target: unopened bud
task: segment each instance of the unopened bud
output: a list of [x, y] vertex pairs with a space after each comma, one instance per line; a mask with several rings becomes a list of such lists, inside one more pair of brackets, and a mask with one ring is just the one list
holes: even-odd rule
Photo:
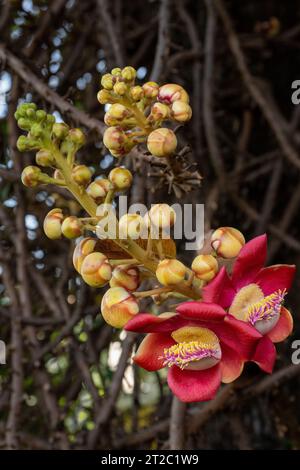
[[217, 254], [219, 256], [223, 258], [228, 258], [228, 259], [236, 257], [245, 243], [245, 239], [242, 233], [238, 230], [232, 227], [221, 227], [213, 232], [211, 239], [211, 245]]
[[158, 280], [162, 285], [166, 286], [170, 286], [178, 284], [184, 281], [186, 273], [186, 268], [183, 263], [182, 263], [176, 259], [166, 259], [161, 261], [158, 265], [156, 272], [156, 276]]
[[171, 107], [172, 112], [172, 116], [176, 121], [181, 122], [185, 122], [191, 119], [192, 115], [192, 109], [189, 104], [183, 101], [174, 101]]
[[129, 188], [131, 186], [133, 178], [132, 174], [128, 169], [120, 167], [119, 167], [112, 169], [108, 177], [109, 179], [116, 189], [120, 190], [124, 190]]
[[110, 127], [106, 129], [103, 137], [103, 142], [106, 147], [110, 150], [119, 152], [123, 150], [125, 148], [127, 140], [127, 137], [125, 133], [122, 129], [121, 127], [115, 126], [114, 127]]
[[81, 273], [81, 267], [84, 260], [86, 256], [94, 252], [97, 243], [97, 239], [91, 237], [87, 237], [87, 238], [82, 239], [76, 246], [73, 253], [73, 264], [77, 272]]
[[204, 281], [209, 281], [214, 278], [218, 271], [218, 263], [214, 256], [207, 254], [201, 254], [194, 259], [191, 267], [197, 278]]
[[116, 76], [120, 76], [122, 71], [122, 69], [118, 67], [114, 68], [111, 71], [111, 75]]
[[146, 82], [142, 87], [146, 98], [153, 99], [157, 97], [158, 95], [159, 89], [159, 85], [155, 82], [153, 82], [149, 81], [151, 82]]
[[86, 191], [90, 197], [92, 197], [95, 201], [97, 203], [101, 202], [101, 201], [113, 187], [112, 183], [107, 179], [98, 179], [89, 184], [89, 185], [86, 190]]
[[172, 207], [171, 208], [168, 204], [162, 203], [161, 204], [157, 204], [153, 205], [148, 213], [150, 220], [151, 224], [153, 224], [156, 228], [160, 229], [164, 229], [173, 226], [175, 222], [176, 218], [176, 214]]
[[41, 181], [41, 179], [42, 173], [40, 168], [35, 166], [28, 166], [26, 167], [25, 167], [21, 175], [21, 179], [23, 184], [28, 187], [34, 187], [38, 185]]
[[64, 180], [64, 177], [60, 170], [56, 169], [53, 174], [53, 178], [59, 180]]
[[159, 90], [158, 96], [158, 100], [166, 104], [171, 104], [175, 102], [176, 101], [183, 101], [187, 103], [189, 102], [189, 97], [187, 93], [183, 87], [177, 84], [166, 84], [162, 86], [161, 86]]
[[120, 265], [113, 270], [112, 277], [110, 281], [110, 287], [122, 287], [129, 291], [136, 291], [140, 284], [140, 274], [138, 268], [134, 267], [130, 265]]
[[75, 182], [80, 185], [84, 186], [88, 185], [91, 180], [92, 174], [91, 170], [85, 165], [78, 165], [73, 168], [72, 173], [72, 177]]
[[61, 208], [55, 208], [50, 211], [46, 216], [44, 220], [43, 228], [45, 233], [48, 238], [53, 239], [57, 239], [61, 238], [62, 232], [61, 228], [62, 228], [63, 217], [64, 218]]
[[106, 114], [109, 114], [110, 116], [118, 121], [122, 121], [124, 119], [129, 117], [132, 113], [126, 107], [121, 104], [117, 103], [115, 103], [110, 107]]
[[101, 80], [101, 84], [104, 89], [108, 90], [112, 90], [113, 88], [114, 82], [113, 78], [111, 74], [106, 74], [102, 76]]
[[146, 224], [142, 216], [138, 214], [124, 214], [119, 221], [119, 236], [122, 240], [128, 238], [135, 239], [142, 237], [146, 230]]
[[55, 162], [55, 161], [52, 154], [49, 150], [45, 149], [42, 149], [38, 151], [36, 155], [36, 163], [41, 166], [44, 167], [53, 166]]
[[103, 287], [111, 279], [112, 273], [112, 269], [108, 259], [103, 253], [95, 252], [90, 254], [85, 257], [82, 263], [80, 272], [83, 279], [87, 284], [93, 287]]
[[83, 225], [81, 221], [75, 216], [68, 216], [63, 222], [61, 229], [63, 234], [66, 238], [73, 239], [78, 237], [82, 235], [83, 229]]
[[103, 317], [108, 324], [116, 328], [121, 328], [135, 315], [139, 312], [139, 308], [138, 303], [135, 297], [122, 287], [111, 287], [104, 295], [101, 304], [101, 312]]
[[70, 129], [66, 138], [74, 144], [79, 148], [84, 145], [86, 140], [85, 137], [84, 133], [78, 128], [73, 128], [75, 129]]
[[177, 139], [175, 133], [171, 129], [165, 128], [160, 128], [151, 132], [148, 138], [147, 143], [147, 147], [150, 153], [158, 157], [166, 157], [172, 154], [176, 150], [177, 144]]
[[69, 127], [67, 124], [63, 123], [56, 123], [53, 125], [52, 132], [53, 136], [57, 137], [59, 139], [64, 139], [67, 135], [69, 131]]
[[107, 104], [112, 102], [112, 99], [111, 94], [108, 90], [104, 89], [101, 89], [97, 94], [97, 98], [100, 104]]
[[159, 121], [167, 119], [169, 117], [170, 111], [168, 106], [162, 103], [156, 103], [152, 106], [151, 111], [151, 116], [155, 121]]
[[140, 86], [135, 86], [130, 89], [130, 94], [133, 100], [136, 101], [140, 101], [144, 96], [144, 92], [142, 87]]
[[128, 89], [127, 85], [123, 82], [118, 82], [114, 85], [113, 90], [117, 95], [123, 96], [126, 93]]
[[133, 67], [129, 66], [125, 66], [127, 67], [123, 68], [121, 73], [122, 77], [125, 81], [130, 82], [134, 80], [135, 80], [136, 76], [136, 71]]

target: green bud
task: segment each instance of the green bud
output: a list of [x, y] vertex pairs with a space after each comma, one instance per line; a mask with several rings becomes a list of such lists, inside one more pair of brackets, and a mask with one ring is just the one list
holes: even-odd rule
[[78, 128], [73, 128], [75, 129], [70, 129], [68, 133], [67, 139], [73, 143], [79, 148], [84, 145], [86, 140], [85, 137], [84, 133]]
[[22, 135], [18, 138], [16, 145], [17, 145], [17, 149], [21, 152], [23, 152], [32, 148], [31, 142], [26, 136]]
[[26, 115], [29, 119], [34, 120], [35, 116], [36, 118], [36, 113], [34, 109], [30, 108], [28, 110], [27, 108]]
[[43, 129], [41, 125], [37, 123], [36, 123], [32, 125], [30, 131], [30, 135], [37, 138], [41, 137], [43, 134]]
[[120, 69], [122, 68], [115, 68], [111, 70], [111, 75], [116, 76], [122, 75], [121, 74], [122, 70]]
[[47, 116], [46, 120], [48, 124], [52, 126], [55, 122], [55, 117], [53, 115], [47, 114]]
[[37, 110], [36, 115], [36, 120], [40, 122], [46, 119], [47, 115], [47, 113], [43, 110]]
[[67, 124], [63, 123], [55, 123], [53, 126], [52, 130], [52, 134], [56, 137], [60, 139], [64, 139], [67, 135], [69, 131], [69, 127]]
[[17, 120], [18, 127], [23, 130], [29, 131], [31, 127], [31, 126], [30, 122], [25, 118], [21, 117]]

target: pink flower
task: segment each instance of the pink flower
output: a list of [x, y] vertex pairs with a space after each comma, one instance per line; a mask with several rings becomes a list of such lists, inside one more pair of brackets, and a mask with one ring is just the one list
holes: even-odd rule
[[262, 337], [260, 333], [250, 325], [232, 318], [228, 322], [226, 312], [221, 306], [211, 303], [191, 301], [183, 303], [177, 308], [177, 313], [168, 312], [158, 316], [146, 313], [138, 314], [127, 323], [125, 329], [129, 331], [148, 333], [140, 345], [133, 361], [150, 372], [168, 366], [168, 384], [175, 395], [184, 402], [205, 401], [212, 399], [222, 382], [227, 383], [234, 381], [242, 373], [244, 362], [252, 357], [259, 341]]
[[276, 350], [273, 343], [282, 341], [292, 332], [293, 322], [290, 312], [282, 306], [286, 294], [291, 285], [295, 272], [295, 265], [276, 265], [268, 267], [264, 267], [267, 251], [267, 239], [266, 234], [253, 239], [242, 248], [233, 266], [232, 274], [229, 276], [223, 267], [218, 274], [203, 290], [203, 299], [208, 302], [214, 302], [228, 310], [228, 320], [235, 318], [253, 326], [263, 336], [259, 342], [251, 360], [255, 362], [266, 372], [272, 372], [276, 356]]

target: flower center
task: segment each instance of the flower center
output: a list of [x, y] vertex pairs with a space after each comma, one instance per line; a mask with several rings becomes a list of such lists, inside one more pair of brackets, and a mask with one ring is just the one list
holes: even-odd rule
[[270, 295], [264, 297], [263, 293], [257, 284], [250, 284], [239, 291], [235, 297], [228, 312], [238, 319], [249, 323], [257, 329], [262, 334], [268, 333], [276, 324], [279, 318], [281, 309], [286, 293], [286, 289], [276, 291]]
[[221, 350], [219, 341], [216, 335], [212, 331], [205, 328], [197, 327], [183, 327], [173, 332], [172, 337], [178, 342], [169, 348], [164, 349], [164, 354], [162, 358], [164, 359], [164, 366], [172, 367], [174, 364], [182, 369], [187, 368], [193, 370], [203, 370], [212, 367], [220, 361], [221, 357]]

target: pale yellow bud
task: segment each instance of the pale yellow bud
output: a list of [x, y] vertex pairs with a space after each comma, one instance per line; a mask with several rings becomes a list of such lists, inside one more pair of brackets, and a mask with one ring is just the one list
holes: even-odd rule
[[182, 263], [176, 259], [163, 259], [159, 264], [156, 271], [156, 276], [158, 280], [162, 285], [166, 286], [170, 286], [178, 284], [184, 281], [186, 273], [186, 268], [183, 263]]
[[121, 127], [113, 126], [115, 127], [110, 127], [105, 130], [103, 138], [103, 142], [106, 147], [111, 151], [117, 151], [117, 152], [121, 151], [125, 148], [127, 140], [127, 137], [125, 133], [122, 129]]
[[171, 107], [172, 112], [172, 116], [176, 121], [181, 122], [185, 122], [190, 120], [192, 116], [192, 109], [189, 104], [183, 101], [174, 101]]
[[189, 97], [187, 93], [183, 87], [177, 84], [165, 84], [159, 88], [158, 99], [160, 101], [163, 103], [167, 104], [171, 104], [175, 102], [176, 101], [183, 101], [187, 103], [189, 103]]
[[207, 254], [201, 254], [203, 255], [199, 255], [194, 259], [191, 267], [197, 278], [204, 281], [209, 281], [214, 278], [218, 271], [218, 263], [214, 256]]
[[91, 171], [87, 166], [83, 165], [78, 165], [73, 168], [72, 173], [72, 177], [75, 182], [80, 185], [85, 186], [90, 182], [92, 176], [92, 172]]
[[111, 70], [111, 75], [116, 76], [120, 76], [122, 71], [121, 68], [117, 67]]
[[121, 104], [117, 103], [115, 103], [110, 107], [106, 114], [109, 114], [112, 118], [118, 120], [116, 121], [121, 121], [126, 118], [127, 118], [132, 114], [131, 111]]
[[112, 102], [112, 98], [111, 94], [108, 90], [102, 89], [97, 94], [97, 98], [100, 104], [108, 104]]
[[108, 90], [112, 90], [114, 85], [114, 81], [112, 75], [110, 74], [106, 74], [102, 76], [101, 80], [101, 84], [104, 89]]
[[73, 253], [73, 264], [75, 268], [79, 274], [81, 272], [81, 268], [83, 261], [87, 255], [92, 253], [96, 250], [95, 249], [97, 243], [97, 239], [89, 237], [82, 239], [76, 246]]
[[142, 236], [146, 229], [146, 224], [142, 216], [138, 214], [125, 214], [120, 218], [119, 223], [119, 232], [120, 238], [124, 239], [128, 238], [137, 239]]
[[55, 161], [52, 154], [49, 150], [45, 149], [41, 149], [37, 152], [36, 157], [36, 163], [41, 166], [43, 167], [52, 166], [54, 165]]
[[131, 186], [133, 178], [132, 174], [128, 169], [120, 167], [119, 167], [112, 169], [108, 177], [109, 179], [116, 189], [120, 190], [124, 190], [129, 188]]
[[112, 277], [110, 281], [110, 287], [122, 287], [129, 291], [136, 291], [140, 284], [140, 274], [138, 268], [134, 267], [130, 265], [120, 265], [113, 270]]
[[49, 211], [44, 220], [43, 228], [45, 233], [48, 238], [53, 239], [57, 239], [61, 238], [62, 232], [62, 224], [64, 217], [61, 209], [60, 208], [56, 208]]
[[103, 317], [108, 324], [116, 328], [120, 328], [124, 327], [127, 322], [135, 315], [139, 312], [139, 306], [137, 301], [135, 297], [122, 287], [111, 287], [104, 295], [101, 304], [101, 312]]
[[157, 97], [159, 90], [159, 85], [155, 82], [153, 82], [149, 81], [151, 82], [147, 82], [142, 86], [144, 93], [145, 97], [149, 99], [153, 99]]
[[144, 96], [144, 92], [142, 87], [140, 86], [135, 86], [131, 88], [130, 91], [131, 96], [134, 101], [140, 101]]
[[41, 183], [41, 178], [43, 174], [40, 168], [35, 166], [28, 166], [23, 169], [21, 176], [21, 179], [24, 186], [29, 187], [34, 187]]
[[150, 153], [158, 157], [166, 157], [174, 153], [176, 149], [177, 145], [177, 139], [175, 133], [171, 129], [165, 128], [160, 128], [151, 132], [147, 140], [147, 147]]
[[61, 229], [63, 234], [66, 238], [73, 239], [78, 237], [82, 235], [83, 229], [83, 225], [81, 221], [75, 216], [69, 216], [63, 221]]
[[170, 111], [168, 106], [162, 103], [156, 103], [152, 106], [151, 111], [151, 115], [155, 121], [158, 121], [167, 119], [169, 117]]
[[125, 66], [127, 67], [123, 68], [121, 73], [122, 77], [125, 81], [130, 82], [134, 80], [135, 80], [136, 76], [136, 71], [133, 67], [129, 66]]
[[111, 278], [112, 273], [112, 269], [108, 259], [103, 253], [95, 252], [87, 255], [84, 259], [82, 263], [80, 273], [84, 281], [89, 285], [93, 287], [103, 287]]
[[114, 85], [113, 90], [117, 95], [123, 96], [126, 93], [128, 89], [127, 85], [123, 82], [118, 82]]
[[168, 204], [162, 203], [161, 204], [157, 204], [153, 205], [148, 213], [151, 222], [156, 228], [160, 229], [164, 229], [173, 226], [175, 222], [176, 218], [176, 214], [172, 207], [171, 208]]
[[245, 239], [242, 233], [238, 230], [232, 227], [221, 227], [213, 232], [211, 239], [211, 245], [217, 254], [219, 256], [223, 258], [228, 258], [228, 259], [236, 257], [245, 243]]
[[89, 185], [86, 190], [87, 194], [94, 199], [96, 203], [99, 203], [107, 194], [109, 190], [113, 189], [113, 185], [112, 184], [109, 180], [105, 179], [98, 179], [89, 184]]

